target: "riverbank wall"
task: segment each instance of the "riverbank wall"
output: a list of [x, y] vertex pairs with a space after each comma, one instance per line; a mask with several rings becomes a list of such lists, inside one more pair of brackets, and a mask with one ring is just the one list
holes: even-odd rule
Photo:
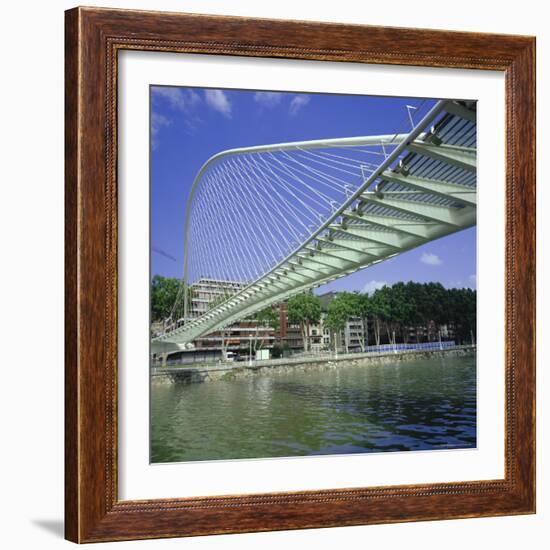
[[312, 356], [296, 358], [276, 359], [267, 361], [255, 362], [251, 365], [238, 362], [213, 365], [170, 367], [155, 367], [151, 369], [151, 384], [158, 385], [181, 383], [185, 384], [210, 382], [222, 380], [233, 380], [258, 375], [275, 375], [298, 371], [304, 372], [310, 370], [328, 370], [335, 369], [341, 366], [365, 367], [370, 365], [393, 364], [399, 362], [430, 358], [474, 355], [476, 351], [476, 345], [466, 345], [443, 349], [374, 352], [332, 355]]

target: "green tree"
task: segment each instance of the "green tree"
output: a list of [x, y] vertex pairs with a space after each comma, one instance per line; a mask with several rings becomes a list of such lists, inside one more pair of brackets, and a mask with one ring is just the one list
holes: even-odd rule
[[386, 321], [386, 326], [388, 335], [388, 339], [391, 343], [396, 344], [396, 333], [401, 333], [404, 342], [408, 338], [407, 327], [412, 315], [414, 307], [414, 303], [407, 288], [406, 284], [402, 282], [398, 282], [391, 287], [387, 287], [388, 299], [388, 317]]
[[177, 299], [181, 284], [180, 280], [176, 278], [169, 278], [158, 275], [154, 275], [151, 284], [151, 313], [152, 321], [162, 321], [168, 318]]
[[[271, 328], [275, 331], [278, 331], [279, 327], [279, 315], [277, 310], [272, 307], [267, 307], [251, 316], [250, 319], [256, 321], [257, 328]], [[261, 339], [258, 339], [258, 332], [257, 330], [253, 345], [251, 347], [254, 352], [257, 350], [262, 349], [265, 343], [265, 330], [263, 330]]]
[[[358, 293], [340, 292], [328, 306], [327, 317], [325, 322], [330, 330], [332, 330], [335, 336], [344, 330], [344, 342], [346, 353], [349, 352], [349, 334], [345, 329], [348, 320], [355, 317], [361, 317], [363, 313], [364, 301]], [[336, 347], [336, 338], [335, 345]], [[364, 342], [363, 347], [364, 350]]]
[[446, 289], [438, 282], [422, 283], [409, 282], [405, 283], [400, 282], [390, 286], [386, 286], [381, 289], [376, 290], [370, 300], [369, 309], [369, 314], [374, 317], [374, 326], [376, 345], [380, 344], [380, 335], [381, 325], [385, 326], [389, 343], [395, 342], [394, 334], [400, 333], [404, 342], [408, 341], [410, 328], [415, 327], [419, 339], [418, 327], [427, 327], [430, 336], [429, 328], [432, 323], [440, 327], [445, 324], [453, 325], [458, 342], [471, 341], [476, 328], [476, 291], [471, 289]]
[[337, 347], [337, 341], [341, 332], [344, 331], [344, 342], [346, 353], [349, 352], [349, 335], [345, 330], [347, 322], [351, 317], [358, 316], [359, 310], [359, 295], [348, 292], [343, 292], [336, 295], [336, 296], [329, 305], [327, 311], [327, 315], [323, 324], [332, 331], [335, 350]]
[[287, 313], [289, 322], [293, 324], [299, 324], [301, 330], [304, 347], [304, 351], [309, 351], [309, 328], [312, 323], [315, 324], [319, 322], [321, 314], [321, 303], [318, 297], [309, 292], [294, 296], [288, 300], [287, 307]]
[[372, 296], [370, 301], [372, 314], [374, 317], [374, 327], [375, 341], [376, 345], [380, 345], [381, 341], [381, 322], [387, 323], [390, 315], [389, 294], [390, 291], [388, 286], [385, 286], [380, 289], [376, 289]]
[[473, 340], [473, 335], [476, 331], [476, 299], [477, 301], [476, 291], [471, 289], [455, 289], [449, 289], [448, 301], [449, 307], [449, 321], [454, 327], [457, 343], [469, 342]]
[[355, 315], [360, 318], [362, 322], [363, 330], [360, 339], [360, 343], [363, 353], [369, 344], [369, 338], [368, 319], [371, 314], [372, 316], [372, 306], [371, 299], [368, 293], [356, 293], [356, 302]]

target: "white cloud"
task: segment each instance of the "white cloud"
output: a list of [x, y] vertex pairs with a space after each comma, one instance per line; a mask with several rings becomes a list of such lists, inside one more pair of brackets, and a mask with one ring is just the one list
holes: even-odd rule
[[477, 275], [475, 274], [473, 274], [468, 277], [468, 278], [471, 288], [476, 288], [477, 286]]
[[178, 110], [183, 112], [189, 110], [189, 108], [194, 106], [201, 102], [201, 98], [199, 94], [192, 89], [185, 90], [180, 88], [167, 86], [155, 86], [152, 91], [153, 95], [153, 99], [160, 98], [166, 101], [172, 109]]
[[169, 118], [162, 115], [152, 110], [151, 119], [151, 145], [154, 150], [158, 147], [158, 133], [162, 127], [169, 126], [172, 122]]
[[295, 96], [291, 101], [289, 108], [289, 115], [296, 115], [302, 108], [308, 104], [310, 100], [309, 96], [304, 95]]
[[202, 101], [200, 95], [192, 89], [188, 89], [190, 90], [187, 90], [187, 100], [190, 105], [193, 106]]
[[185, 109], [186, 104], [186, 100], [184, 92], [180, 88], [165, 86], [160, 87], [153, 87], [153, 96], [162, 98], [166, 100], [172, 108], [182, 111]]
[[436, 254], [430, 253], [425, 253], [427, 252], [423, 253], [420, 259], [421, 262], [432, 266], [438, 266], [442, 264], [443, 262]]
[[279, 104], [283, 98], [283, 94], [278, 92], [256, 92], [254, 95], [254, 101], [259, 104], [263, 107], [270, 108], [274, 107]]
[[362, 290], [363, 293], [372, 294], [375, 290], [383, 288], [383, 287], [388, 285], [386, 281], [381, 281], [371, 280], [365, 284]]
[[[158, 135], [162, 127], [171, 125], [172, 123], [183, 124], [186, 132], [192, 134], [201, 121], [199, 117], [195, 114], [195, 107], [202, 102], [202, 98], [197, 92], [192, 89], [185, 89], [168, 86], [154, 86], [152, 89], [152, 107], [151, 124], [152, 146], [155, 150], [158, 145]], [[172, 110], [185, 114], [181, 120], [175, 117], [171, 118], [154, 111], [160, 108], [160, 104], [167, 106]], [[162, 111], [166, 112], [165, 107]]]
[[221, 90], [216, 89], [204, 90], [205, 99], [208, 105], [221, 113], [227, 117], [231, 117], [231, 104], [225, 93]]

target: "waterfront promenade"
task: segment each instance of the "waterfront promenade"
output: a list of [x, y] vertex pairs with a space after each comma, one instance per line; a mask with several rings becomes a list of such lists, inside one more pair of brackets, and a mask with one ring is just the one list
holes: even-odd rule
[[455, 345], [451, 342], [434, 342], [422, 344], [406, 344], [370, 346], [368, 352], [346, 353], [325, 352], [259, 361], [231, 361], [206, 364], [200, 363], [193, 365], [170, 365], [163, 367], [151, 367], [151, 380], [153, 384], [188, 383], [197, 383], [242, 378], [257, 374], [273, 374], [300, 371], [327, 369], [333, 369], [343, 366], [367, 366], [373, 364], [389, 364], [423, 358], [453, 356], [461, 356], [474, 354], [476, 350], [476, 345]]

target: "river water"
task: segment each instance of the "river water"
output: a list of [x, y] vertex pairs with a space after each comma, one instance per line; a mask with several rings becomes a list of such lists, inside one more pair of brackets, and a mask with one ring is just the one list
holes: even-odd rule
[[469, 448], [476, 447], [476, 356], [434, 358], [391, 364], [341, 367], [332, 369], [280, 374], [253, 375], [247, 378], [187, 385], [179, 384], [151, 386], [151, 462], [164, 462], [249, 458], [303, 456], [308, 455]]

